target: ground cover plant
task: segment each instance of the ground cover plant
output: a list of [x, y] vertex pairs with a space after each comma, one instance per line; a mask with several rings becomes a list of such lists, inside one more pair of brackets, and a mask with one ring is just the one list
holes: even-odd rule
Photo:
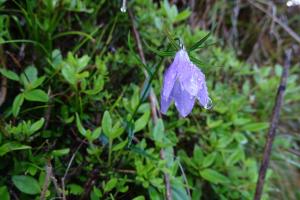
[[[299, 42], [297, 38], [299, 19], [292, 18], [283, 24], [296, 32], [291, 35], [268, 15], [258, 9], [262, 7], [278, 8], [278, 16], [292, 15], [292, 10], [286, 14], [285, 4], [267, 4], [259, 2], [221, 1], [159, 1], [137, 0], [128, 1], [54, 0], [37, 1], [33, 0], [1, 0], [0, 5], [0, 132], [0, 200], [15, 199], [136, 199], [212, 200], [217, 199], [252, 199], [254, 195], [264, 146], [277, 91], [284, 67], [288, 63], [290, 67], [277, 133], [273, 146], [271, 160], [265, 181], [262, 199], [299, 199], [299, 126], [300, 91], [299, 80]], [[172, 63], [182, 44], [185, 48], [191, 62], [204, 73], [211, 105], [200, 106], [201, 102], [195, 104], [191, 113], [182, 117], [173, 103], [163, 115], [160, 110], [161, 91], [166, 70]], [[291, 58], [286, 60], [286, 50], [291, 50]]]

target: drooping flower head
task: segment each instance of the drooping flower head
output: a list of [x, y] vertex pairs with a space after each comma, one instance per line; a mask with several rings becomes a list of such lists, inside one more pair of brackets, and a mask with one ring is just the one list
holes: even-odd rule
[[182, 117], [186, 117], [191, 111], [197, 98], [199, 102], [204, 108], [208, 108], [211, 101], [209, 97], [205, 80], [205, 76], [197, 66], [190, 61], [188, 54], [184, 48], [182, 48], [177, 52], [173, 61], [169, 68], [166, 71], [164, 75], [163, 86], [161, 93], [161, 112], [165, 115], [172, 101], [174, 100], [177, 109]]

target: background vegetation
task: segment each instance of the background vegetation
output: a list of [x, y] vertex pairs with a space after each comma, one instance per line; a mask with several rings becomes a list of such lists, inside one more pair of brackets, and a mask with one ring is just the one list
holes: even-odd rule
[[[283, 65], [285, 50], [292, 49], [295, 55], [299, 55], [299, 42], [296, 37], [299, 32], [299, 7], [286, 8], [285, 2], [219, 1], [198, 0], [186, 1], [159, 1], [137, 0], [127, 2], [128, 11], [120, 12], [121, 1], [94, 0], [23, 0], [0, 0], [0, 57], [1, 61], [0, 124], [0, 199], [119, 199], [164, 199], [166, 194], [165, 177], [169, 178], [173, 199], [181, 200], [188, 199], [252, 199], [254, 192], [266, 134]], [[299, 146], [300, 109], [299, 58], [293, 55], [283, 107], [272, 154], [271, 167], [268, 172], [263, 199], [300, 199], [299, 184], [300, 151]], [[170, 51], [177, 42], [176, 38], [182, 39], [187, 47], [191, 47], [198, 41], [197, 49], [191, 53], [193, 60], [205, 74], [213, 107], [207, 111], [196, 105], [191, 115], [186, 118], [180, 118], [174, 106], [170, 108], [167, 115], [161, 118], [157, 111], [163, 73], [173, 59]], [[201, 41], [210, 31], [211, 35], [205, 42]], [[286, 27], [295, 32], [294, 38]]]

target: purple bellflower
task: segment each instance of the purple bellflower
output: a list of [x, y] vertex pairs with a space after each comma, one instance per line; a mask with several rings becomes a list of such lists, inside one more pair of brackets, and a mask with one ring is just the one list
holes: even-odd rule
[[205, 76], [197, 66], [190, 61], [188, 54], [184, 48], [182, 48], [177, 52], [173, 61], [169, 68], [166, 71], [164, 75], [163, 86], [161, 93], [161, 112], [165, 115], [172, 101], [174, 100], [177, 109], [182, 117], [186, 117], [192, 110], [196, 99], [198, 99], [199, 103], [205, 108], [209, 108], [211, 101], [209, 97], [205, 80]]

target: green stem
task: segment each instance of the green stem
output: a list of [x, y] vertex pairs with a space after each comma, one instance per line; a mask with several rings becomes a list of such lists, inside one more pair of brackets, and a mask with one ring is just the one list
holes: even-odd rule
[[[141, 105], [145, 99], [146, 95], [149, 90], [151, 86], [152, 80], [153, 82], [154, 77], [157, 72], [159, 68], [159, 67], [163, 61], [164, 58], [161, 58], [161, 60], [159, 62], [156, 66], [154, 73], [150, 76], [149, 81], [145, 89], [142, 94], [142, 96], [139, 100], [139, 102], [137, 106], [135, 108], [133, 114], [132, 114], [128, 124], [127, 124], [126, 130], [128, 127], [128, 125], [130, 125], [132, 122], [138, 110], [138, 109]], [[130, 145], [131, 145], [134, 134], [129, 133], [128, 138], [128, 147], [130, 147]]]
[[109, 149], [108, 160], [108, 164], [110, 168], [111, 166], [111, 162], [112, 148], [112, 144], [113, 140], [111, 139], [109, 139]]

